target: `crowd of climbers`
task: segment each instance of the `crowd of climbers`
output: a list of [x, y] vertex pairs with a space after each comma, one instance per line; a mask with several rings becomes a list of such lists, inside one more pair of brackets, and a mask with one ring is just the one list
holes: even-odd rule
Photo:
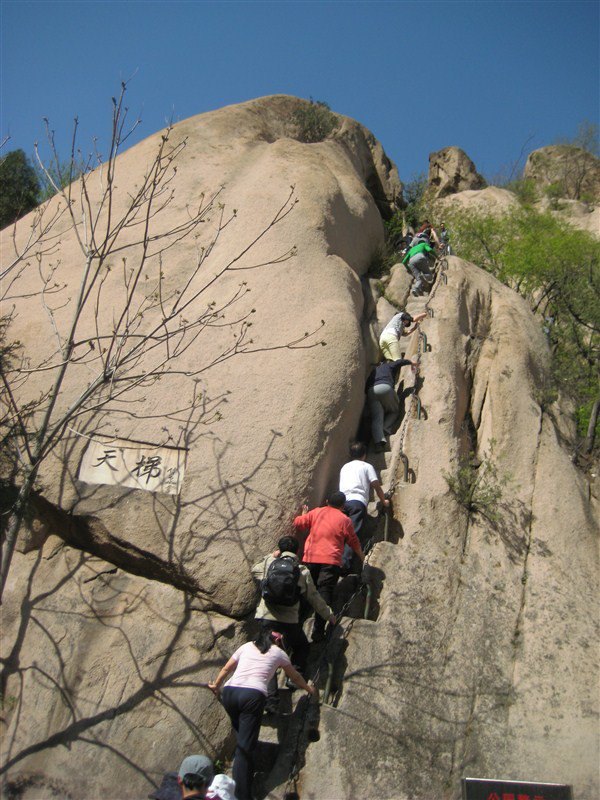
[[[206, 756], [197, 755], [186, 758], [177, 773], [167, 773], [159, 790], [149, 797], [155, 800], [189, 800], [197, 798], [252, 800], [253, 760], [264, 713], [277, 714], [279, 710], [277, 671], [283, 669], [288, 690], [298, 688], [314, 696], [317, 690], [305, 680], [310, 645], [303, 624], [313, 611], [312, 643], [326, 640], [326, 625], [331, 631], [338, 622], [332, 609], [334, 592], [340, 576], [358, 573], [365, 559], [364, 524], [371, 492], [375, 494], [383, 507], [389, 506], [375, 469], [367, 460], [367, 445], [358, 441], [350, 447], [350, 459], [340, 471], [337, 491], [330, 494], [325, 505], [310, 510], [305, 505], [293, 521], [293, 534], [280, 539], [276, 549], [252, 566], [252, 573], [260, 588], [260, 598], [255, 614], [257, 632], [254, 639], [238, 648], [208, 686], [220, 700], [230, 718], [237, 740], [233, 763], [233, 778], [214, 774], [212, 763]], [[413, 333], [427, 313], [412, 316], [405, 311], [397, 313], [384, 328], [379, 341], [383, 359], [371, 372], [367, 380], [366, 389], [374, 450], [383, 450], [387, 444], [386, 436], [393, 432], [399, 422], [400, 404], [396, 388], [397, 371], [405, 364], [417, 369], [417, 362], [402, 358], [401, 337]], [[443, 222], [439, 237], [426, 221], [406, 242], [403, 262], [416, 279], [412, 294], [420, 294], [424, 285], [433, 283], [431, 253], [449, 251], [448, 235]]]

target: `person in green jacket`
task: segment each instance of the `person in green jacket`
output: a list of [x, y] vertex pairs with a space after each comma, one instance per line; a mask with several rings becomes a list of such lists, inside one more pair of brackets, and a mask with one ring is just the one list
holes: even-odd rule
[[403, 263], [416, 279], [412, 289], [412, 294], [415, 296], [422, 294], [424, 283], [432, 284], [434, 279], [431, 269], [435, 260], [435, 252], [433, 248], [427, 241], [423, 240], [410, 248], [403, 259]]

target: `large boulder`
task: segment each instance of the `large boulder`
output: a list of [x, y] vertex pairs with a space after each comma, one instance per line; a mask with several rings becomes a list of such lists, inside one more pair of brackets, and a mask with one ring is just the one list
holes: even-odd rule
[[[286, 532], [301, 501], [316, 505], [334, 485], [361, 416], [365, 375], [362, 277], [383, 240], [383, 216], [402, 192], [397, 173], [372, 135], [355, 121], [338, 116], [335, 129], [322, 142], [302, 143], [297, 123], [310, 104], [292, 97], [275, 95], [202, 115], [175, 125], [168, 142], [184, 146], [160, 202], [165, 208], [149, 218], [151, 230], [179, 230], [204, 198], [218, 194], [212, 211], [191, 237], [172, 236], [167, 249], [148, 258], [136, 293], [146, 327], [158, 318], [161, 299], [152, 287], [163, 274], [163, 296], [183, 290], [192, 275], [199, 293], [184, 311], [188, 320], [199, 319], [214, 307], [222, 309], [170, 363], [166, 377], [104, 408], [94, 409], [68, 422], [57, 450], [43, 464], [26, 536], [17, 548], [7, 585], [3, 652], [12, 654], [3, 742], [11, 786], [39, 785], [76, 798], [144, 796], [162, 771], [174, 768], [183, 754], [198, 749], [221, 753], [228, 727], [210, 693], [199, 687], [248, 632], [241, 621], [254, 609], [255, 591], [249, 568]], [[44, 366], [16, 390], [22, 405], [43, 397], [56, 355], [56, 331], [67, 332], [73, 302], [85, 264], [75, 227], [64, 212], [53, 225], [51, 244], [12, 273], [18, 312], [8, 334], [21, 341], [28, 366]], [[185, 448], [185, 473], [180, 494], [148, 492], [136, 487], [90, 482], [87, 478], [103, 457], [95, 459], [80, 479], [80, 466], [88, 448], [106, 442], [130, 448], [163, 445]], [[139, 246], [117, 254], [102, 274], [102, 300], [85, 309], [77, 337], [95, 336], [96, 322], [109, 334], [130, 268], [140, 256]], [[124, 215], [164, 139], [161, 131], [116, 158], [111, 219]], [[89, 383], [94, 348], [69, 369], [57, 398], [56, 411], [67, 409]], [[35, 212], [19, 221], [14, 232], [16, 249], [25, 248], [40, 221]], [[101, 200], [107, 172], [98, 171], [86, 179], [91, 207]], [[120, 234], [126, 246], [139, 241], [139, 219], [130, 219]], [[58, 295], [43, 295], [41, 277], [52, 271]], [[58, 196], [45, 207], [42, 224], [65, 204]], [[3, 267], [11, 263], [14, 242], [3, 236]], [[77, 225], [82, 213], [79, 193], [72, 207]], [[218, 233], [219, 221], [234, 212], [238, 214]], [[147, 360], [135, 365], [142, 375], [153, 364]], [[252, 319], [252, 329], [239, 328], [243, 319]], [[103, 564], [100, 578], [91, 558]], [[48, 549], [58, 538], [65, 547]]]
[[459, 213], [463, 211], [487, 214], [500, 215], [507, 213], [518, 206], [518, 201], [514, 193], [506, 189], [493, 186], [489, 186], [483, 189], [475, 189], [467, 190], [438, 199], [435, 204], [436, 212], [440, 218], [446, 213]]
[[584, 200], [590, 202], [600, 202], [600, 159], [582, 148], [564, 144], [547, 146], [534, 151], [528, 157], [524, 169], [523, 178], [533, 181], [540, 190], [553, 189], [555, 196], [576, 200]]
[[385, 296], [399, 309], [403, 309], [407, 301], [412, 283], [413, 277], [402, 263], [398, 263], [393, 266], [390, 273], [390, 279], [386, 287]]
[[[131, 570], [195, 591], [209, 607], [240, 616], [251, 610], [254, 595], [248, 565], [286, 531], [300, 500], [319, 503], [345, 454], [361, 410], [365, 368], [361, 330], [363, 295], [360, 281], [384, 235], [380, 207], [401, 190], [393, 168], [368, 130], [342, 116], [332, 139], [306, 145], [293, 138], [295, 116], [305, 101], [277, 95], [206, 114], [175, 125], [170, 141], [187, 141], [169, 186], [175, 198], [157, 217], [162, 230], [185, 222], [190, 209], [215, 192], [227, 212], [235, 208], [238, 214], [219, 236], [195, 281], [209, 281], [227, 262], [235, 265], [184, 310], [188, 320], [203, 315], [209, 301], [223, 312], [173, 361], [170, 376], [110, 407], [78, 419], [67, 428], [56, 457], [46, 460], [39, 478], [46, 500], [69, 514], [68, 525], [60, 521], [48, 532], [68, 532], [68, 541]], [[92, 483], [77, 478], [83, 452], [100, 434], [121, 440], [185, 446], [187, 462], [182, 492], [176, 496]], [[11, 334], [22, 342], [31, 365], [54, 357], [53, 323], [44, 312], [38, 266], [30, 263], [12, 289], [21, 296]], [[219, 205], [202, 227], [203, 236], [187, 236], [147, 263], [147, 286], [161, 269], [169, 291], [184, 287], [203, 247], [211, 243], [219, 215]], [[117, 158], [112, 214], [116, 217], [123, 212], [162, 140], [159, 132]], [[55, 279], [66, 287], [61, 297], [74, 294], [83, 261], [73, 228], [62, 224], [61, 245], [43, 259], [42, 269], [59, 260]], [[86, 366], [73, 365], [62, 386], [57, 409], [66, 408], [89, 379]], [[119, 268], [107, 274], [99, 317], [110, 320], [122, 286]], [[21, 392], [22, 403], [40, 395], [48, 384], [48, 371], [33, 374]], [[270, 222], [285, 203], [293, 183], [297, 204], [271, 229]], [[32, 214], [17, 225], [17, 247], [27, 239]], [[93, 332], [95, 309], [93, 302], [81, 321], [80, 330]], [[102, 194], [101, 173], [88, 178], [93, 201]], [[239, 346], [237, 320], [247, 316], [253, 323]], [[158, 316], [148, 294], [145, 324]], [[135, 241], [138, 229], [133, 225], [122, 234], [125, 242]], [[69, 307], [57, 320], [66, 329]], [[201, 402], [192, 408], [191, 398], [201, 390]], [[5, 237], [6, 263], [12, 243]], [[249, 244], [264, 231], [268, 231], [253, 247]], [[333, 360], [345, 369], [327, 368]], [[294, 257], [278, 259], [294, 249]], [[45, 212], [50, 216], [59, 199]], [[236, 349], [248, 351], [231, 357]]]
[[433, 198], [438, 198], [464, 191], [481, 189], [486, 186], [486, 181], [477, 171], [475, 165], [463, 150], [455, 146], [451, 146], [430, 154], [429, 161], [428, 188]]

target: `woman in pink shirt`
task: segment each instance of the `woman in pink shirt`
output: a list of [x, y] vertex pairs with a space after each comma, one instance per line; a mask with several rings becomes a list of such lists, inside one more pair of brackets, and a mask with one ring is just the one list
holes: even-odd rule
[[[262, 716], [268, 693], [268, 682], [278, 668], [282, 667], [287, 676], [298, 686], [314, 696], [316, 689], [308, 684], [292, 665], [289, 658], [283, 649], [282, 634], [262, 629], [256, 638], [237, 649], [221, 670], [214, 683], [208, 683], [209, 687], [221, 701], [230, 718], [237, 735], [237, 744], [234, 757], [233, 776], [238, 800], [252, 800], [253, 756], [258, 740]], [[232, 675], [221, 690], [224, 681], [230, 673]]]

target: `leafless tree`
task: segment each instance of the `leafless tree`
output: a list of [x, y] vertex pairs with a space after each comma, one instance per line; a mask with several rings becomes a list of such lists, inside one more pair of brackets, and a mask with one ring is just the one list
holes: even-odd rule
[[[35, 147], [39, 163], [57, 195], [30, 215], [27, 236], [15, 227], [12, 236], [12, 255], [1, 269], [3, 310], [0, 349], [0, 429], [4, 466], [8, 466], [14, 495], [8, 514], [2, 552], [0, 596], [5, 584], [18, 535], [41, 465], [62, 441], [68, 429], [100, 411], [124, 413], [145, 389], [167, 375], [184, 374], [193, 378], [225, 359], [264, 348], [254, 345], [250, 332], [252, 310], [235, 313], [234, 305], [250, 290], [241, 281], [221, 304], [208, 299], [211, 291], [225, 274], [248, 266], [248, 256], [260, 240], [291, 213], [297, 200], [293, 188], [269, 221], [236, 255], [217, 265], [208, 261], [220, 237], [237, 216], [220, 202], [221, 188], [178, 217], [178, 223], [168, 225], [164, 212], [173, 202], [177, 161], [188, 141], [174, 136], [170, 126], [161, 134], [155, 158], [123, 207], [123, 192], [117, 193], [118, 154], [140, 121], [129, 124], [124, 103], [127, 85], [123, 82], [119, 98], [113, 98], [112, 136], [105, 160], [95, 151], [75, 180], [60, 165], [53, 133], [45, 121], [54, 164], [47, 167]], [[39, 359], [10, 338], [11, 325], [19, 311], [19, 302], [28, 294], [22, 288], [22, 279], [37, 270], [40, 289], [36, 290], [55, 337], [51, 354]], [[178, 361], [205, 331], [225, 325], [235, 328], [233, 342], [191, 370]], [[177, 288], [167, 283], [162, 263], [165, 253], [191, 235], [198, 237], [197, 256]], [[66, 233], [76, 238], [81, 266], [79, 282], [72, 297], [66, 299], [67, 287], [61, 280], [61, 243]], [[300, 348], [317, 346], [316, 330], [274, 347]], [[283, 262], [295, 255], [294, 246], [268, 260], [250, 265], [256, 268]], [[75, 119], [70, 164], [81, 168]], [[25, 384], [35, 375], [36, 388], [42, 380], [43, 389], [25, 401]], [[198, 227], [211, 218], [209, 241], [199, 246]], [[194, 389], [186, 407], [201, 404], [200, 393]], [[101, 313], [105, 300], [113, 313]], [[225, 321], [226, 309], [236, 318]]]

